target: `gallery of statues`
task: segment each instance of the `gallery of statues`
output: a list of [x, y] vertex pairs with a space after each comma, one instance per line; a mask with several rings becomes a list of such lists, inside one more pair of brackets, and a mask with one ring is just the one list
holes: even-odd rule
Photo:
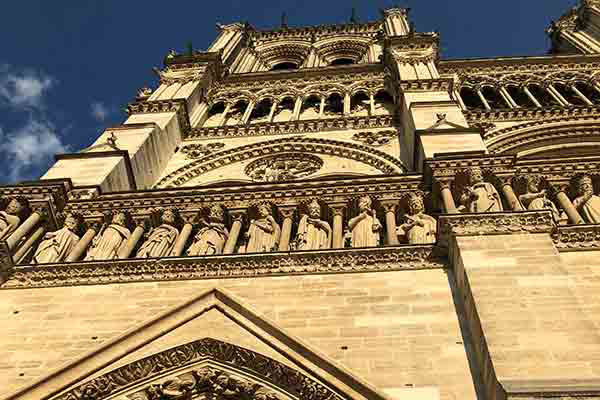
[[78, 152], [56, 155], [56, 161], [39, 180], [0, 186], [0, 352], [0, 398], [15, 400], [251, 400], [466, 400], [600, 399], [600, 163], [600, 0], [583, 0], [545, 29], [552, 46], [541, 56], [446, 59], [440, 53], [441, 33], [415, 31], [407, 8], [388, 8], [374, 21], [299, 27], [286, 24], [263, 31], [247, 23], [217, 24], [216, 38], [207, 50], [168, 51], [153, 81], [134, 95], [121, 125], [107, 127], [90, 146]]

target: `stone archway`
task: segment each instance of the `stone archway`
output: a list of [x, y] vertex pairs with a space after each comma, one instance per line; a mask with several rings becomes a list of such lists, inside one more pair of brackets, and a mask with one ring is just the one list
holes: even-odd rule
[[155, 188], [178, 187], [201, 175], [206, 172], [234, 163], [258, 157], [286, 152], [313, 154], [323, 154], [336, 156], [362, 162], [388, 175], [405, 173], [407, 170], [401, 161], [390, 155], [371, 147], [354, 143], [328, 139], [303, 137], [293, 137], [259, 142], [223, 151], [216, 152], [184, 166], [163, 177], [159, 182], [155, 184]]

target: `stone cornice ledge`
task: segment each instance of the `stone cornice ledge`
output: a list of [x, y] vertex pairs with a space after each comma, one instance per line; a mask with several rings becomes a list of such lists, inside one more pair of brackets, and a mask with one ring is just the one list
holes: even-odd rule
[[562, 252], [593, 250], [600, 250], [600, 225], [571, 225], [567, 226], [559, 226], [555, 231], [552, 236], [555, 245], [558, 250]]
[[523, 233], [549, 233], [553, 231], [555, 224], [552, 215], [550, 211], [526, 211], [522, 212], [503, 212], [479, 214], [451, 214], [441, 215], [438, 220], [439, 244], [444, 247], [448, 245], [451, 236], [468, 236], [493, 235]]
[[585, 400], [600, 399], [600, 381], [596, 380], [551, 380], [547, 381], [543, 380], [535, 381], [510, 381], [506, 380], [501, 383], [506, 393], [506, 400]]
[[157, 259], [135, 259], [22, 266], [14, 267], [2, 289], [40, 287], [86, 285], [129, 282], [206, 279], [243, 277], [253, 277], [298, 274], [351, 273], [446, 268], [446, 262], [434, 245], [413, 245], [319, 251], [259, 253], [196, 257], [177, 257]]

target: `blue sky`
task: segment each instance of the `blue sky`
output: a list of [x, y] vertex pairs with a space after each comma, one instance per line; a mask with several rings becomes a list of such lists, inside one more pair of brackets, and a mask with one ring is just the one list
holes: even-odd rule
[[306, 0], [302, 1], [230, 0], [211, 1], [99, 0], [22, 0], [3, 3], [0, 19], [0, 161], [0, 183], [10, 183], [21, 180], [36, 179], [50, 166], [55, 153], [75, 152], [89, 145], [106, 127], [120, 123], [125, 117], [123, 109], [140, 87], [157, 85], [151, 67], [158, 66], [169, 49], [183, 50], [189, 40], [196, 49], [206, 49], [216, 35], [215, 22], [247, 21], [257, 28], [269, 28], [279, 24], [282, 12], [286, 12], [291, 26], [347, 22], [350, 16], [353, 3], [361, 21], [379, 18], [379, 8], [396, 4], [412, 8], [411, 15], [418, 31], [439, 31], [442, 37], [442, 58], [460, 58], [543, 54], [550, 46], [543, 30], [549, 23], [575, 4], [577, 0], [409, 0], [399, 1], [377, 0]]

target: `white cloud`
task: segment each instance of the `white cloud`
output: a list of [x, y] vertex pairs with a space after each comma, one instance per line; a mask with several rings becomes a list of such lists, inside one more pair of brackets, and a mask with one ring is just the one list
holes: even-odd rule
[[61, 139], [57, 134], [54, 127], [48, 122], [34, 119], [30, 119], [26, 125], [19, 129], [0, 137], [0, 152], [4, 157], [6, 162], [5, 164], [9, 169], [10, 181], [16, 181], [25, 179], [38, 178], [35, 176], [31, 176], [31, 170], [48, 164], [54, 155], [58, 153], [65, 153], [69, 148], [63, 144]]
[[91, 105], [91, 113], [94, 118], [98, 121], [101, 122], [105, 121], [112, 112], [107, 106], [100, 102], [93, 102]]
[[55, 81], [50, 77], [31, 71], [24, 71], [16, 73], [10, 71], [9, 67], [6, 66], [0, 70], [4, 76], [0, 76], [0, 100], [9, 104], [15, 107], [30, 107], [39, 108], [43, 107], [43, 103], [42, 99], [46, 91], [54, 85]]

